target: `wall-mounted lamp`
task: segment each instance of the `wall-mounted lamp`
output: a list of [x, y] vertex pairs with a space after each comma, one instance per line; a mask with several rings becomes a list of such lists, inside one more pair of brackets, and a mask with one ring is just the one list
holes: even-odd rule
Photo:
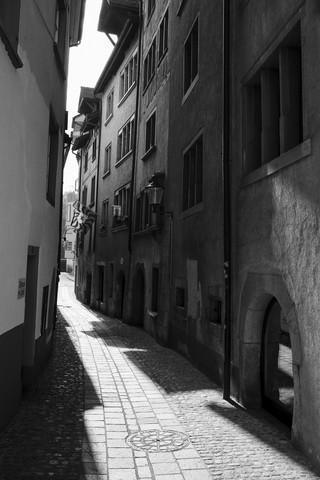
[[[159, 183], [163, 181], [163, 173], [161, 176], [155, 174], [149, 182], [145, 188], [150, 206], [151, 206], [154, 212], [159, 211], [161, 204], [164, 190], [164, 186]], [[170, 216], [172, 219], [173, 211], [168, 212], [162, 211], [160, 209], [160, 214]]]

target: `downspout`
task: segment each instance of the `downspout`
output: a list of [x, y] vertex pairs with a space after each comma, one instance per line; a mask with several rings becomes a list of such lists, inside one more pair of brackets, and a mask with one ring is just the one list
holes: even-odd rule
[[224, 249], [225, 307], [224, 330], [224, 357], [223, 380], [223, 398], [229, 401], [230, 397], [231, 350], [231, 215], [230, 186], [230, 145], [229, 141], [230, 131], [230, 7], [229, 0], [224, 0], [223, 3], [223, 125], [222, 153], [223, 183], [224, 227]]
[[136, 85], [137, 84], [136, 94], [135, 117], [135, 123], [134, 140], [133, 149], [132, 166], [131, 179], [130, 202], [129, 214], [128, 237], [128, 249], [131, 256], [132, 250], [132, 245], [133, 223], [133, 203], [135, 195], [134, 187], [135, 181], [135, 175], [136, 163], [137, 151], [138, 121], [139, 103], [140, 81], [141, 58], [142, 38], [143, 21], [142, 6], [142, 0], [139, 0], [139, 27], [138, 50], [137, 75]]
[[[99, 111], [100, 115], [99, 126], [99, 133], [98, 152], [97, 165], [96, 186], [96, 199], [95, 197], [96, 212], [97, 214], [98, 208], [98, 192], [99, 186], [100, 160], [100, 156], [101, 136], [102, 114], [102, 107], [101, 100], [100, 98], [99, 105]], [[94, 224], [95, 232], [93, 236], [93, 252], [95, 252], [96, 240], [97, 231], [98, 215]]]

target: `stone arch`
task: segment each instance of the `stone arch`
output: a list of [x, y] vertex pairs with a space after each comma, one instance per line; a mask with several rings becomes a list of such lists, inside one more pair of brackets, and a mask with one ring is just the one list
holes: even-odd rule
[[[261, 379], [260, 366], [263, 325], [268, 304], [274, 298], [278, 301], [288, 321], [292, 346], [292, 351], [294, 372], [297, 372], [297, 367], [301, 366], [302, 362], [302, 353], [298, 319], [295, 306], [289, 294], [282, 275], [278, 273], [257, 273], [249, 272], [246, 276], [240, 297], [239, 326], [239, 332], [238, 336], [239, 342], [240, 394], [240, 400], [243, 405], [248, 406], [261, 406], [261, 390], [260, 385]], [[295, 382], [295, 386], [298, 385], [298, 379], [294, 378]]]

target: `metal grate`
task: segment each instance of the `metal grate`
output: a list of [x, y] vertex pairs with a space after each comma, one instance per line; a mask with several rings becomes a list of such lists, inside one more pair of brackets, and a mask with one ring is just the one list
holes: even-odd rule
[[126, 439], [127, 444], [136, 450], [145, 450], [151, 453], [174, 451], [185, 448], [190, 442], [188, 436], [182, 432], [170, 430], [158, 430], [154, 429], [152, 430], [148, 430], [136, 432], [129, 435]]

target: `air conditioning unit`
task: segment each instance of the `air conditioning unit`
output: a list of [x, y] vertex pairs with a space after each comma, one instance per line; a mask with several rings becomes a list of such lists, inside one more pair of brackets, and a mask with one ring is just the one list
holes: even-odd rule
[[112, 205], [112, 215], [115, 216], [121, 216], [121, 206], [119, 205]]

